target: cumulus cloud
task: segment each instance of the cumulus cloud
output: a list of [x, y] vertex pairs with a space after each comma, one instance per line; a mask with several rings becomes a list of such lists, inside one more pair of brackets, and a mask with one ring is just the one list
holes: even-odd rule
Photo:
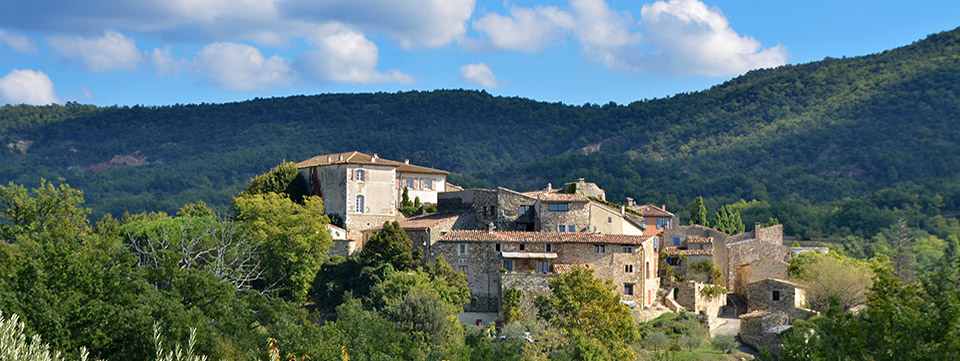
[[346, 23], [366, 32], [382, 32], [397, 40], [401, 47], [408, 49], [418, 47], [436, 47], [445, 45], [463, 36], [466, 31], [466, 22], [472, 14], [475, 7], [475, 0], [357, 0], [350, 1], [333, 0], [291, 0], [278, 3], [281, 13], [289, 17], [303, 20]]
[[568, 9], [549, 7], [524, 8], [512, 6], [508, 17], [490, 12], [473, 23], [473, 27], [487, 37], [492, 46], [504, 49], [534, 51], [543, 48], [560, 36], [567, 36], [576, 40], [585, 56], [613, 70], [642, 73], [664, 72], [676, 75], [694, 74], [712, 76], [736, 75], [755, 68], [770, 67], [784, 64], [788, 56], [785, 48], [780, 45], [765, 49], [755, 39], [738, 35], [718, 8], [709, 8], [698, 0], [680, 0], [660, 1], [642, 6], [639, 24], [628, 12], [617, 12], [603, 0], [570, 0]]
[[146, 53], [146, 61], [149, 66], [155, 69], [158, 76], [168, 75], [175, 76], [183, 72], [190, 70], [190, 65], [188, 61], [184, 59], [176, 58], [172, 53], [171, 48], [168, 46], [162, 49], [156, 48], [151, 51]]
[[365, 83], [395, 82], [404, 83], [413, 83], [415, 79], [410, 75], [393, 70], [382, 73], [377, 71], [376, 67], [379, 60], [379, 50], [375, 43], [369, 40], [361, 33], [355, 31], [343, 24], [335, 23], [330, 23], [318, 27], [307, 41], [316, 48], [302, 53], [297, 61], [297, 67], [301, 72], [315, 80], [323, 81]]
[[35, 48], [31, 41], [27, 37], [20, 34], [8, 32], [0, 28], [0, 46], [6, 45], [15, 50], [21, 52], [30, 53], [35, 51]]
[[44, 105], [59, 102], [54, 90], [53, 84], [49, 77], [41, 71], [15, 69], [0, 79], [0, 103]]
[[494, 88], [499, 86], [500, 84], [490, 67], [484, 63], [478, 63], [472, 64], [465, 65], [460, 68], [460, 74], [463, 79], [486, 88]]
[[135, 44], [134, 40], [114, 31], [107, 31], [102, 37], [89, 39], [77, 36], [55, 36], [48, 39], [51, 46], [56, 49], [67, 58], [76, 59], [87, 69], [94, 72], [103, 72], [123, 69], [136, 70], [143, 57]]
[[256, 48], [246, 44], [218, 42], [206, 46], [199, 51], [194, 60], [194, 68], [205, 81], [214, 86], [221, 89], [235, 91], [259, 91], [278, 86], [285, 86], [293, 83], [293, 71], [288, 60], [278, 56], [267, 58]]
[[764, 50], [759, 42], [751, 37], [740, 36], [731, 28], [728, 20], [717, 7], [709, 8], [698, 0], [672, 0], [668, 3], [661, 1], [643, 6], [641, 13], [641, 21], [646, 32], [648, 44], [663, 55], [656, 61], [659, 68], [672, 73], [684, 73], [686, 68], [703, 75], [716, 76], [739, 74], [753, 68], [773, 67], [784, 64], [788, 56], [786, 49], [781, 44]]

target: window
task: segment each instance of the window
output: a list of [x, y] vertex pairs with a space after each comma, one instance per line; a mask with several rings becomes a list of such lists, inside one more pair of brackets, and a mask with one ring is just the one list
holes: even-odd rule
[[414, 182], [413, 178], [405, 178], [406, 187], [410, 189], [414, 189]]
[[432, 179], [426, 178], [427, 179], [423, 179], [423, 188], [428, 190], [433, 188], [432, 181]]
[[679, 246], [680, 244], [680, 238], [678, 237], [674, 237], [673, 240], [673, 245], [675, 246]]
[[504, 260], [503, 263], [503, 269], [509, 271], [513, 271], [513, 261], [511, 260]]
[[524, 251], [525, 249], [525, 244], [521, 243], [520, 245], [519, 243], [519, 249], [520, 251]]
[[634, 284], [630, 283], [625, 283], [624, 286], [624, 295], [628, 295], [630, 296], [634, 295]]
[[568, 225], [567, 228], [567, 232], [573, 232], [577, 231], [575, 229], [575, 225]]
[[356, 198], [356, 212], [359, 213], [364, 213], [365, 207], [364, 200], [364, 196], [362, 195], [357, 195]]
[[643, 228], [646, 229], [647, 227], [647, 217], [643, 217]]
[[612, 223], [612, 217], [608, 217], [608, 223]]
[[567, 212], [568, 210], [568, 204], [566, 203], [550, 203], [548, 206], [549, 211], [554, 212]]
[[773, 290], [772, 293], [772, 300], [775, 301], [780, 301], [780, 297], [781, 295], [779, 290]]
[[552, 252], [552, 244], [546, 244], [544, 248], [545, 250], [545, 252]]
[[458, 254], [461, 255], [463, 255], [467, 253], [467, 245], [465, 244], [459, 244]]
[[356, 172], [356, 180], [359, 181], [365, 181], [365, 170], [361, 169], [358, 169]]
[[670, 228], [671, 220], [672, 219], [668, 218], [665, 221], [665, 228]]
[[528, 206], [521, 205], [520, 207], [519, 205], [519, 214], [522, 215], [526, 214], [528, 210]]
[[546, 261], [538, 261], [537, 264], [537, 272], [540, 273], [548, 273], [549, 269], [549, 263]]
[[633, 247], [629, 246], [623, 246], [622, 248], [622, 252], [625, 253], [633, 253], [634, 251]]
[[500, 252], [501, 250], [501, 245], [500, 243], [496, 243], [495, 246], [495, 250], [496, 252]]
[[595, 245], [595, 252], [598, 253], [605, 253], [605, 245]]
[[566, 230], [566, 225], [562, 224], [559, 224], [557, 228], [557, 232], [565, 232]]
[[649, 278], [650, 280], [651, 276], [650, 264], [648, 260], [646, 263], [645, 261], [645, 275], [648, 280]]
[[658, 250], [658, 237], [654, 237], [654, 241], [653, 250], [656, 251]]
[[663, 228], [663, 220], [665, 219], [657, 217], [657, 229]]
[[632, 273], [634, 271], [633, 267], [634, 266], [629, 264], [624, 266], [624, 272], [627, 273]]

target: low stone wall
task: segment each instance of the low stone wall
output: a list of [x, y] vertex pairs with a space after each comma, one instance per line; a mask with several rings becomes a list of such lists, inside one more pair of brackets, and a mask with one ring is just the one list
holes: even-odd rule
[[[558, 275], [552, 274], [522, 273], [501, 273], [501, 283], [502, 287], [501, 296], [506, 291], [514, 288], [520, 290], [522, 294], [521, 301], [521, 310], [525, 319], [531, 320], [537, 317], [538, 311], [534, 304], [536, 297], [542, 295], [549, 295], [551, 292], [550, 281]], [[503, 310], [501, 306], [501, 319]]]
[[743, 343], [758, 349], [762, 347], [776, 354], [779, 348], [780, 342], [776, 332], [784, 326], [789, 325], [789, 317], [786, 313], [780, 312], [758, 311], [739, 316], [741, 321], [739, 335]]

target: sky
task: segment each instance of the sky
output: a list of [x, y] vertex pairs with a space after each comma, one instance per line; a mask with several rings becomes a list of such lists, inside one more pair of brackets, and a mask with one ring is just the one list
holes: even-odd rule
[[253, 98], [326, 93], [388, 92], [443, 89], [482, 89], [492, 94], [579, 105], [629, 102], [703, 90], [754, 69], [875, 53], [912, 43], [928, 35], [960, 27], [960, 1], [814, 0], [797, 1], [709, 0], [627, 1], [603, 0], [533, 1], [435, 0], [5, 0], [0, 3], [0, 104], [43, 104], [72, 102], [101, 105], [159, 105], [242, 101]]

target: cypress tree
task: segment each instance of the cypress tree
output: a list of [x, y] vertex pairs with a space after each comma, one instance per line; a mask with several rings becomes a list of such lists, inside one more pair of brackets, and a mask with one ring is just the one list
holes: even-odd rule
[[709, 226], [709, 223], [707, 219], [707, 212], [703, 200], [702, 196], [698, 196], [698, 198], [692, 203], [689, 211], [690, 219], [689, 225], [698, 225]]

